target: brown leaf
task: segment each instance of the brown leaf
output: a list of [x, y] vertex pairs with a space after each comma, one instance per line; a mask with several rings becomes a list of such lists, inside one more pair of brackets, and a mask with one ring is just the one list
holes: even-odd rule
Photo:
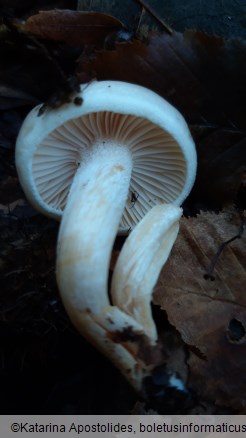
[[66, 10], [52, 10], [48, 11], [40, 11], [39, 14], [33, 16], [28, 19], [25, 25], [25, 30], [35, 35], [52, 40], [61, 41], [78, 46], [91, 45], [102, 47], [105, 39], [108, 35], [122, 28], [123, 24], [115, 18], [106, 14], [94, 12], [85, 12]]
[[121, 80], [139, 84], [148, 87], [162, 96], [179, 109], [190, 125], [197, 145], [198, 155], [198, 178], [193, 193], [193, 203], [202, 203], [203, 200], [217, 203], [219, 207], [223, 204], [234, 199], [240, 183], [241, 174], [246, 168], [246, 149], [245, 145], [246, 131], [246, 84], [245, 80], [246, 72], [246, 42], [235, 40], [227, 41], [219, 37], [209, 36], [200, 32], [187, 31], [183, 34], [175, 33], [171, 36], [166, 34], [151, 37], [147, 44], [137, 41], [117, 45], [117, 50], [108, 52], [104, 51], [97, 52], [95, 59], [86, 62], [82, 60], [78, 68], [78, 76], [84, 79], [85, 73], [93, 72], [99, 80], [110, 79]]
[[217, 251], [220, 244], [238, 234], [239, 220], [235, 211], [232, 211], [218, 215], [203, 213], [198, 218], [182, 219], [181, 230], [169, 260], [162, 272], [157, 285], [155, 295], [155, 303], [161, 306], [167, 313], [169, 320], [181, 334], [183, 340], [190, 348], [189, 364], [190, 368], [190, 378], [189, 383], [197, 392], [221, 405], [242, 409], [246, 407], [246, 380], [245, 376], [246, 358], [246, 296], [245, 292], [246, 276], [245, 268], [246, 264], [246, 236], [236, 240], [226, 247], [220, 256], [215, 268], [215, 281], [205, 280], [204, 277], [213, 256]]

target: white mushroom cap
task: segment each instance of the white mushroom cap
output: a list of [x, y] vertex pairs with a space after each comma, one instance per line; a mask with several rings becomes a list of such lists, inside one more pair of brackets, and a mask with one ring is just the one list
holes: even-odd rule
[[[115, 81], [94, 82], [81, 88], [82, 106], [77, 106], [72, 103], [64, 105], [59, 108], [46, 111], [38, 118], [39, 106], [32, 110], [25, 120], [18, 137], [16, 148], [16, 165], [21, 183], [30, 202], [40, 211], [56, 219], [60, 219], [64, 208], [73, 177], [79, 165], [82, 166], [96, 141], [113, 141], [129, 148], [132, 155], [133, 165], [128, 197], [119, 230], [125, 231], [137, 224], [150, 208], [159, 203], [171, 203], [180, 205], [189, 193], [194, 182], [196, 170], [196, 158], [195, 147], [185, 121], [176, 109], [154, 92], [137, 85]], [[138, 200], [133, 203], [134, 195]]]

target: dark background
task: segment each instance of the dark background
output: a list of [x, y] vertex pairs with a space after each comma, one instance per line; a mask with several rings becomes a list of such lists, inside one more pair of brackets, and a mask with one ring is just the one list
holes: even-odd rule
[[[84, 341], [71, 326], [60, 302], [54, 276], [55, 254], [49, 254], [40, 268], [40, 251], [49, 249], [52, 241], [54, 249], [58, 226], [53, 222], [39, 216], [30, 209], [30, 214], [26, 214], [25, 225], [16, 212], [18, 218], [1, 216], [1, 230], [2, 242], [11, 241], [10, 258], [19, 258], [26, 257], [26, 267], [32, 256], [32, 272], [4, 272], [1, 278], [1, 289], [0, 296], [3, 313], [0, 309], [0, 414], [125, 414], [131, 411], [138, 399], [126, 382], [112, 365]], [[135, 31], [138, 25], [146, 23], [150, 29], [164, 31], [161, 20], [175, 30], [196, 29], [228, 38], [233, 37], [244, 38], [246, 23], [246, 2], [238, 0], [212, 0], [208, 1], [194, 0], [153, 0], [146, 3], [154, 13], [143, 13], [141, 3], [135, 0], [103, 1], [79, 0], [79, 10], [93, 10], [110, 13], [120, 19], [131, 30]], [[15, 17], [26, 18], [41, 9], [66, 8], [77, 8], [76, 1], [37, 1], [34, 9], [32, 0], [14, 1], [0, 1], [0, 16], [7, 14]], [[17, 243], [24, 235], [31, 236], [27, 253], [21, 251]], [[13, 172], [13, 150], [3, 157], [5, 169], [10, 166]], [[18, 298], [18, 284], [22, 281], [28, 286], [25, 294]], [[11, 116], [1, 114], [1, 126], [5, 125], [4, 118]], [[13, 134], [10, 138], [14, 146], [16, 132], [13, 128]], [[42, 232], [35, 238], [36, 227]], [[49, 268], [51, 274], [47, 277]], [[6, 295], [10, 301], [6, 302]]]

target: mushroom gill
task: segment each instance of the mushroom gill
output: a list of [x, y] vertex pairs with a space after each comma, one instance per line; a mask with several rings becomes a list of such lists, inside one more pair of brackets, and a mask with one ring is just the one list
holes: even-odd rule
[[135, 226], [144, 215], [155, 205], [162, 203], [172, 203], [178, 197], [182, 190], [186, 179], [186, 160], [178, 143], [168, 132], [145, 118], [105, 111], [87, 114], [69, 121], [53, 131], [39, 144], [33, 157], [32, 168], [36, 187], [43, 201], [59, 211], [63, 211], [66, 204], [67, 197], [72, 180], [78, 166], [82, 166], [95, 143], [112, 140], [116, 143], [125, 145], [131, 152], [134, 165], [130, 183], [127, 202], [123, 214], [120, 226], [120, 231], [126, 231]]

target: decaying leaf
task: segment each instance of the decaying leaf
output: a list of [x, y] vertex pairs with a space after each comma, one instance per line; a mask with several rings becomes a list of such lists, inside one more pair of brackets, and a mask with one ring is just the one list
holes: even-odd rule
[[209, 213], [203, 213], [196, 218], [182, 219], [181, 230], [170, 258], [162, 272], [156, 288], [154, 302], [162, 307], [167, 313], [169, 321], [181, 334], [183, 340], [189, 347], [190, 354], [188, 363], [190, 368], [189, 384], [200, 394], [213, 400], [218, 404], [243, 410], [246, 406], [246, 378], [245, 374], [246, 362], [246, 296], [245, 292], [246, 276], [246, 239], [245, 235], [225, 247], [218, 260], [214, 270], [215, 281], [205, 280], [204, 275], [207, 271], [212, 258], [217, 251], [221, 243], [238, 234], [239, 220], [237, 212], [231, 211], [217, 215]]
[[107, 14], [92, 12], [85, 12], [66, 10], [52, 10], [48, 11], [42, 11], [38, 14], [30, 17], [25, 24], [25, 30], [43, 38], [59, 41], [61, 41], [78, 46], [91, 45], [98, 47], [102, 47], [105, 39], [108, 35], [122, 28], [123, 24], [115, 18]]
[[117, 49], [113, 51], [99, 51], [93, 59], [88, 60], [82, 59], [78, 69], [78, 76], [84, 80], [86, 73], [92, 72], [99, 80], [112, 79], [127, 81], [139, 84], [154, 90], [169, 101], [180, 110], [190, 125], [197, 145], [198, 155], [198, 173], [197, 182], [192, 194], [194, 203], [201, 205], [203, 201], [214, 203], [219, 207], [234, 198], [240, 182], [240, 175], [246, 168], [246, 111], [245, 107], [246, 91], [245, 77], [246, 73], [246, 42], [235, 40], [227, 41], [220, 37], [210, 36], [200, 32], [187, 31], [183, 34], [177, 33], [152, 36], [147, 44], [137, 40], [129, 43], [118, 44]]

